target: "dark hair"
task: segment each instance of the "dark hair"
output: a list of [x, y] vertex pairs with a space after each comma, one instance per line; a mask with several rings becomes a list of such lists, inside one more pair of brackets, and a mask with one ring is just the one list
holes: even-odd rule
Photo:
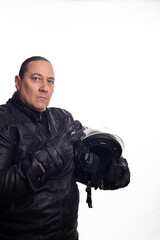
[[50, 61], [43, 57], [39, 56], [34, 56], [32, 57], [31, 57], [25, 60], [22, 64], [19, 71], [19, 75], [21, 79], [23, 78], [26, 71], [27, 71], [27, 67], [30, 62], [35, 61], [43, 60], [44, 61], [50, 62]]

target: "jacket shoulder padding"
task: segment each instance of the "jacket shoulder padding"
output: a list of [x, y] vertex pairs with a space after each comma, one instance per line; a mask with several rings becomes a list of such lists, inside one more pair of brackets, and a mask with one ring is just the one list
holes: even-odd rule
[[4, 104], [5, 105], [1, 105], [0, 108], [0, 129], [7, 124], [15, 120], [15, 117], [12, 115], [11, 110], [8, 106]]
[[50, 108], [49, 109], [56, 119], [60, 119], [65, 118], [72, 117], [71, 113], [65, 110], [65, 109], [54, 107]]

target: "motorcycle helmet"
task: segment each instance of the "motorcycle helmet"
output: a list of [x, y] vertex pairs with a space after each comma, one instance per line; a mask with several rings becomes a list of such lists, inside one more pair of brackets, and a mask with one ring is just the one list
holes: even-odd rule
[[[108, 129], [94, 129], [86, 127], [84, 127], [84, 131], [85, 135], [81, 140], [84, 144], [89, 150], [89, 151], [98, 155], [103, 162], [105, 167], [106, 166], [108, 165], [108, 167], [111, 163], [115, 163], [121, 157], [124, 147], [124, 143], [122, 139], [118, 136], [114, 134], [110, 133]], [[92, 208], [92, 204], [91, 189], [92, 186], [91, 181], [88, 181], [86, 190], [87, 194], [87, 198], [86, 202], [88, 203], [89, 208]], [[97, 188], [101, 179], [101, 177], [99, 178], [98, 176], [97, 181], [97, 186], [95, 186], [95, 190]]]
[[85, 127], [84, 131], [86, 135], [82, 140], [82, 141], [88, 149], [89, 147], [90, 152], [92, 152], [98, 155], [103, 156], [109, 152], [117, 159], [117, 158], [121, 157], [124, 147], [124, 143], [122, 139], [118, 136], [109, 132], [109, 130], [105, 129], [94, 129], [86, 127]]

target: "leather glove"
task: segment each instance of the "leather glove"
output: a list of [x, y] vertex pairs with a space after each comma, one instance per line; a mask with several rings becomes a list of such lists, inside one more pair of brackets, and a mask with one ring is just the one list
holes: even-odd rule
[[126, 187], [129, 184], [130, 180], [130, 172], [129, 170], [127, 160], [122, 157], [121, 157], [111, 165], [102, 182], [102, 186], [101, 184], [100, 189], [109, 190], [114, 190], [120, 188]]
[[74, 156], [73, 146], [75, 142], [79, 141], [85, 134], [84, 134], [82, 125], [79, 121], [75, 120], [77, 121], [72, 122], [62, 133], [57, 139], [53, 140], [53, 141], [52, 157], [57, 164], [65, 164], [63, 163], [70, 161], [68, 160], [73, 160]]
[[24, 162], [25, 167], [28, 175], [32, 182], [34, 182], [38, 179], [42, 177], [44, 174], [41, 168], [38, 163], [41, 163], [44, 167], [46, 174], [47, 172], [51, 173], [55, 173], [61, 169], [64, 165], [66, 163], [72, 160], [73, 160], [74, 155], [73, 148], [73, 144], [80, 139], [84, 135], [81, 123], [78, 121], [73, 121], [70, 125], [66, 127], [62, 133], [58, 136], [58, 138], [52, 141], [47, 142], [44, 147], [36, 152], [29, 155], [30, 163], [27, 161]]
[[102, 172], [104, 172], [104, 167], [98, 155], [89, 151], [89, 149], [85, 146], [83, 142], [80, 141], [75, 144], [76, 166], [76, 172], [77, 180], [82, 183], [87, 184], [88, 181], [91, 181], [91, 186], [97, 188], [99, 187], [99, 183], [101, 182], [102, 178]]

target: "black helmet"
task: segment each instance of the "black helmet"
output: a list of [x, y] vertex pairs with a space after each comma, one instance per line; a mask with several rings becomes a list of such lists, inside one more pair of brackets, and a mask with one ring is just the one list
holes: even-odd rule
[[85, 146], [89, 148], [90, 152], [92, 152], [98, 155], [105, 157], [106, 154], [110, 153], [114, 156], [113, 157], [117, 159], [117, 158], [121, 157], [124, 147], [124, 143], [122, 139], [116, 135], [110, 133], [105, 130], [106, 131], [91, 129], [93, 128], [88, 128], [86, 127], [84, 131], [86, 135], [82, 140], [82, 141], [85, 145]]
[[[101, 164], [102, 168], [96, 176], [96, 179], [94, 185], [95, 189], [98, 187], [101, 182], [101, 181], [104, 176], [104, 169], [109, 169], [112, 164], [114, 164], [118, 163], [118, 160], [121, 156], [124, 148], [124, 144], [122, 139], [116, 135], [114, 134], [109, 133], [107, 129], [107, 132], [106, 129], [101, 130], [97, 130], [90, 128], [86, 127], [86, 129], [84, 126], [84, 133], [87, 135], [81, 139], [84, 144], [89, 150], [91, 152], [99, 156], [103, 163]], [[91, 190], [92, 185], [91, 181], [88, 181], [86, 190], [87, 194], [87, 198], [86, 202], [87, 202], [89, 207], [92, 207]]]

